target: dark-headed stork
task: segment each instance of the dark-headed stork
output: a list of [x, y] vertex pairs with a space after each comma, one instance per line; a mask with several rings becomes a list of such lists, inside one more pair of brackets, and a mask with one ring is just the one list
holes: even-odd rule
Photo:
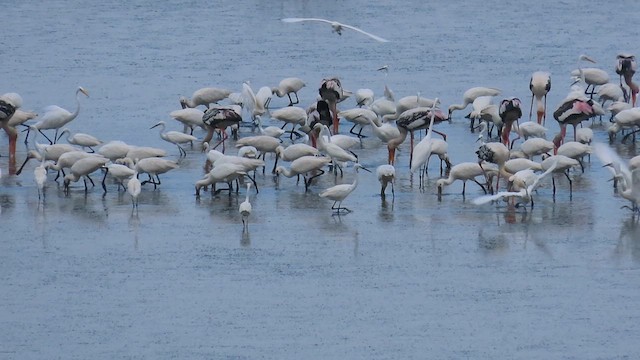
[[[434, 116], [434, 125], [441, 122], [448, 120], [442, 111], [436, 108], [428, 107], [418, 107], [406, 111], [401, 114], [396, 122], [400, 135], [396, 138], [392, 139], [387, 143], [389, 154], [389, 164], [394, 165], [395, 151], [400, 144], [404, 142], [408, 133], [411, 133], [410, 156], [410, 164], [412, 159], [414, 146], [414, 131], [428, 128], [431, 121], [432, 111], [435, 111]], [[439, 134], [446, 141], [446, 134], [432, 129], [433, 132]]]
[[577, 141], [577, 127], [581, 122], [590, 118], [594, 113], [593, 100], [580, 95], [574, 92], [567, 97], [553, 114], [554, 117], [558, 122], [561, 128], [561, 134], [563, 141], [566, 135], [566, 127], [568, 123], [574, 126], [574, 141]]
[[223, 154], [224, 152], [224, 142], [227, 138], [226, 129], [228, 126], [239, 125], [242, 120], [240, 113], [240, 111], [235, 108], [235, 105], [227, 107], [213, 107], [208, 109], [203, 116], [203, 122], [207, 128], [208, 132], [203, 141], [207, 143], [212, 139], [215, 129], [218, 129], [222, 131], [222, 140], [211, 149], [214, 149], [222, 143], [223, 147]]
[[320, 86], [319, 90], [319, 94], [323, 100], [325, 100], [329, 105], [333, 118], [333, 134], [337, 134], [338, 132], [339, 119], [337, 113], [337, 102], [339, 102], [344, 95], [340, 80], [337, 78], [330, 78], [328, 79], [323, 79]]
[[502, 100], [499, 110], [499, 114], [501, 119], [503, 123], [503, 128], [501, 133], [502, 139], [502, 143], [507, 146], [509, 146], [509, 137], [513, 123], [513, 122], [518, 120], [522, 116], [521, 105], [520, 99], [513, 97], [506, 99]]
[[633, 82], [632, 78], [636, 71], [637, 67], [635, 56], [630, 54], [622, 53], [617, 55], [617, 60], [616, 73], [620, 75], [620, 82], [621, 86], [623, 77], [627, 86], [631, 89], [632, 95], [632, 106], [635, 107], [637, 95], [640, 89], [638, 85]]

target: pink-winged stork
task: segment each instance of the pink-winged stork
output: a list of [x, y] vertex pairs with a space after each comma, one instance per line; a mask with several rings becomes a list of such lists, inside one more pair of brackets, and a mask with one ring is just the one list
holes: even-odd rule
[[226, 128], [235, 125], [239, 125], [242, 120], [241, 113], [232, 107], [211, 107], [203, 114], [203, 122], [207, 128], [208, 132], [203, 141], [203, 143], [209, 143], [213, 136], [215, 129], [220, 129], [222, 132], [222, 140], [211, 149], [214, 149], [222, 143], [223, 147], [223, 154], [224, 152], [224, 141], [227, 139]]

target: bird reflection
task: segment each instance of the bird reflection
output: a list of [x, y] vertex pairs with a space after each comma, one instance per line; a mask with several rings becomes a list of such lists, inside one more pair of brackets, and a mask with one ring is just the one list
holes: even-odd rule
[[394, 211], [393, 213], [394, 206], [394, 202], [392, 197], [390, 202], [384, 195], [382, 196], [381, 197], [381, 206], [378, 215], [381, 221], [388, 222], [392, 222], [394, 219]]
[[139, 227], [141, 223], [140, 220], [138, 212], [137, 207], [132, 209], [128, 222], [130, 231], [132, 231], [134, 236], [134, 248], [135, 250], [139, 250]]
[[240, 244], [243, 247], [250, 247], [251, 245], [251, 240], [250, 231], [249, 233], [248, 229], [243, 229], [241, 237]]
[[617, 258], [622, 258], [625, 254], [629, 254], [635, 262], [640, 260], [640, 217], [634, 214], [623, 222], [620, 231], [618, 242], [614, 248], [613, 255]]

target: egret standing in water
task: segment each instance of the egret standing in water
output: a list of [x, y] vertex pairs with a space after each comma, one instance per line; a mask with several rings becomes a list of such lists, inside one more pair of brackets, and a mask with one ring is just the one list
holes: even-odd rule
[[131, 195], [132, 199], [132, 204], [133, 208], [137, 209], [138, 207], [138, 198], [141, 192], [141, 183], [138, 178], [138, 172], [134, 170], [134, 174], [132, 175], [130, 179], [127, 183], [127, 192]]
[[336, 214], [340, 214], [340, 210], [351, 212], [348, 208], [341, 207], [342, 201], [351, 193], [355, 190], [358, 184], [358, 169], [362, 169], [366, 171], [371, 172], [370, 171], [358, 163], [354, 163], [355, 174], [355, 178], [353, 183], [349, 184], [339, 184], [327, 189], [318, 195], [321, 197], [326, 198], [334, 201], [332, 208]]
[[251, 183], [249, 181], [247, 184], [247, 190], [246, 197], [245, 201], [240, 204], [239, 209], [239, 213], [240, 213], [242, 217], [243, 227], [243, 232], [249, 231], [248, 230], [248, 218], [250, 215], [252, 211], [252, 206], [249, 200], [249, 191], [251, 187]]
[[193, 143], [193, 141], [197, 141], [197, 137], [182, 132], [174, 131], [165, 131], [165, 127], [166, 125], [164, 121], [160, 121], [155, 125], [150, 128], [152, 129], [160, 126], [160, 137], [164, 140], [171, 143], [175, 144], [179, 149], [180, 157], [186, 157], [186, 151], [179, 145], [186, 143]]
[[[78, 116], [80, 109], [80, 102], [79, 98], [80, 92], [86, 96], [89, 97], [88, 91], [82, 87], [78, 87], [76, 91], [76, 110], [72, 113], [67, 110], [56, 105], [52, 105], [45, 108], [45, 113], [38, 118], [40, 119], [34, 126], [52, 145], [58, 137], [58, 130], [73, 120]], [[55, 129], [54, 141], [48, 138], [41, 130]], [[28, 138], [29, 133], [27, 133]]]

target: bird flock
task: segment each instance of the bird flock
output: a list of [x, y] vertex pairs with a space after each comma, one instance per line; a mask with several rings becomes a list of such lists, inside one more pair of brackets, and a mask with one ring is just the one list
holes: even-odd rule
[[[610, 114], [606, 131], [611, 142], [635, 140], [635, 133], [640, 130], [640, 108], [635, 108], [638, 88], [632, 79], [636, 69], [635, 55], [617, 54], [615, 71], [620, 81], [611, 81], [607, 71], [596, 67], [583, 67], [584, 62], [597, 63], [588, 56], [579, 55], [569, 92], [559, 105], [548, 111], [546, 97], [552, 89], [550, 73], [533, 70], [529, 84], [530, 108], [527, 121], [525, 106], [518, 96], [503, 96], [501, 90], [493, 87], [471, 87], [461, 95], [461, 102], [449, 105], [446, 112], [441, 111], [441, 99], [424, 97], [419, 93], [397, 99], [393, 91], [386, 85], [378, 98], [369, 87], [351, 92], [343, 87], [343, 79], [329, 77], [319, 80], [315, 99], [301, 99], [298, 93], [311, 83], [296, 77], [284, 78], [275, 85], [260, 87], [256, 93], [249, 82], [243, 82], [238, 91], [215, 87], [197, 89], [191, 96], [178, 98], [179, 108], [168, 114], [183, 131], [167, 130], [170, 125], [166, 120], [151, 124], [148, 129], [158, 129], [159, 137], [177, 148], [177, 160], [169, 159], [166, 149], [128, 144], [118, 140], [105, 142], [87, 133], [72, 133], [67, 126], [80, 115], [81, 97], [90, 97], [86, 88], [78, 87], [75, 92], [76, 109], [72, 112], [55, 105], [48, 106], [39, 114], [22, 110], [23, 98], [12, 91], [0, 96], [0, 122], [9, 137], [9, 158], [16, 163], [16, 140], [22, 129], [29, 149], [18, 171], [9, 171], [11, 176], [20, 176], [30, 158], [39, 161], [33, 173], [39, 199], [44, 200], [48, 181], [62, 181], [67, 196], [74, 188], [73, 183], [83, 179], [85, 193], [95, 184], [92, 175], [100, 172], [104, 194], [112, 184], [129, 193], [136, 212], [141, 191], [155, 191], [161, 184], [160, 176], [179, 169], [181, 160], [191, 151], [202, 158], [204, 175], [192, 181], [196, 197], [207, 191], [216, 194], [226, 189], [231, 194], [246, 186], [246, 196], [238, 210], [245, 232], [252, 212], [251, 191], [258, 197], [263, 185], [256, 180], [256, 174], [270, 172], [279, 183], [281, 177], [303, 179], [305, 193], [309, 192], [320, 176], [335, 178], [335, 185], [320, 191], [316, 196], [333, 201], [331, 208], [336, 216], [353, 211], [342, 204], [358, 187], [358, 176], [370, 176], [368, 166], [375, 166], [381, 195], [395, 197], [394, 183], [400, 170], [419, 174], [421, 188], [433, 185], [440, 202], [445, 188], [456, 181], [463, 182], [462, 194], [467, 193], [466, 184], [469, 180], [477, 185], [480, 191], [472, 202], [478, 206], [505, 201], [508, 206], [533, 208], [540, 184], [550, 177], [555, 201], [557, 177], [566, 178], [572, 195], [572, 179], [584, 173], [585, 160], [594, 152], [612, 174], [615, 194], [631, 202], [628, 208], [636, 214], [640, 213], [640, 158], [622, 159], [608, 145], [595, 143], [592, 124], [603, 123], [602, 117]], [[467, 144], [446, 135], [447, 123], [469, 121], [469, 131], [478, 133], [477, 142]], [[366, 136], [373, 136], [376, 145], [387, 147], [387, 159], [362, 158], [358, 153]], [[351, 29], [383, 43], [387, 40], [351, 26], [316, 18], [284, 18], [283, 22], [327, 22], [339, 36], [344, 29]], [[459, 162], [449, 156], [449, 146], [466, 147], [473, 161]], [[395, 151], [402, 146], [408, 148], [409, 164], [398, 164]], [[429, 175], [429, 161], [434, 154], [440, 161], [438, 175]], [[289, 103], [278, 108], [271, 103], [274, 97], [287, 98]], [[388, 76], [389, 65], [376, 69]], [[558, 131], [551, 135], [550, 130], [556, 123]], [[547, 119], [548, 112], [556, 122]], [[567, 124], [574, 130], [567, 133]]]

